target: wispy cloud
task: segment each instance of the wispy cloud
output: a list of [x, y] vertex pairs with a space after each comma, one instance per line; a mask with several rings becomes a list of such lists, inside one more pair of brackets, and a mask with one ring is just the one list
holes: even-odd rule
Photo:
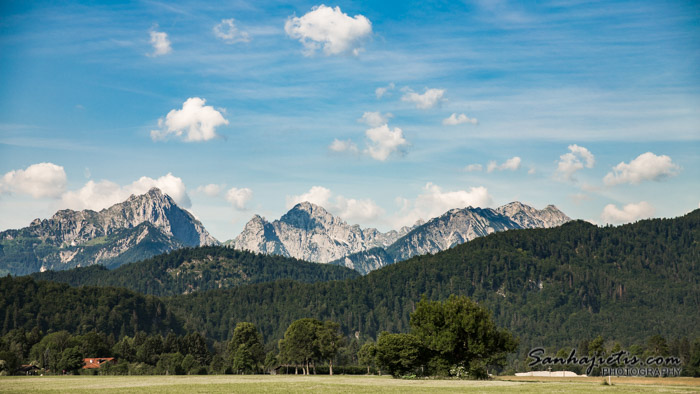
[[167, 33], [154, 30], [158, 27], [156, 26], [149, 32], [150, 38], [150, 42], [153, 48], [153, 52], [149, 55], [154, 57], [168, 54], [172, 52], [171, 42], [168, 37]]
[[594, 155], [586, 148], [574, 144], [568, 146], [569, 152], [560, 156], [560, 160], [557, 164], [556, 175], [559, 179], [570, 181], [575, 181], [574, 174], [579, 171], [585, 168], [593, 168], [595, 161]]
[[449, 117], [444, 119], [442, 122], [443, 125], [450, 125], [452, 126], [467, 123], [474, 124], [474, 125], [478, 124], [478, 120], [475, 118], [470, 118], [463, 114], [452, 113]]
[[222, 19], [220, 23], [213, 27], [213, 31], [216, 37], [222, 40], [228, 44], [234, 44], [240, 42], [250, 42], [250, 37], [248, 33], [240, 30], [238, 28], [235, 24], [235, 20], [232, 18], [229, 19]]
[[444, 89], [430, 89], [426, 88], [424, 94], [419, 94], [409, 89], [407, 89], [402, 97], [402, 101], [409, 102], [415, 104], [416, 108], [421, 109], [429, 109], [434, 107], [441, 102], [445, 101], [444, 97], [445, 91]]

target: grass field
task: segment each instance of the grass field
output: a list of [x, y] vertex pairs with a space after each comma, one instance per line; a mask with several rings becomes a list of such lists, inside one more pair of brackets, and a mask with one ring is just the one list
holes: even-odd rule
[[0, 377], [0, 392], [7, 393], [49, 392], [58, 393], [93, 393], [97, 390], [121, 393], [280, 393], [298, 392], [349, 393], [418, 393], [483, 392], [490, 393], [513, 392], [537, 393], [546, 392], [568, 393], [609, 392], [636, 393], [640, 392], [687, 393], [700, 393], [700, 379], [680, 378], [653, 379], [647, 378], [613, 378], [613, 386], [602, 385], [603, 378], [535, 378], [503, 377], [489, 381], [439, 380], [404, 380], [373, 376], [266, 376], [260, 375], [244, 376], [218, 375], [214, 376], [68, 376]]

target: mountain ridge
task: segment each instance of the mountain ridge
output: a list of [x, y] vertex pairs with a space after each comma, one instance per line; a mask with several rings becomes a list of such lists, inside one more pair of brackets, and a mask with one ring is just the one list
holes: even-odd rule
[[[57, 211], [50, 219], [34, 219], [28, 227], [0, 232], [0, 273], [23, 274], [50, 269], [63, 269], [100, 263], [116, 264], [132, 261], [124, 256], [131, 254], [140, 259], [185, 246], [214, 245], [219, 244], [193, 215], [177, 205], [172, 198], [154, 187], [145, 194], [132, 195], [125, 201], [99, 211], [89, 210], [76, 211], [66, 209]], [[132, 250], [140, 244], [136, 253]]]
[[316, 264], [285, 257], [259, 254], [218, 246], [205, 246], [193, 248], [183, 248], [140, 261], [122, 265], [112, 270], [100, 264], [68, 270], [39, 272], [30, 275], [36, 280], [45, 280], [69, 284], [73, 286], [108, 286], [124, 288], [144, 294], [159, 296], [170, 296], [206, 290], [230, 288], [243, 285], [285, 279], [308, 283], [335, 280], [341, 280], [358, 277], [360, 273], [344, 267]]
[[539, 210], [519, 202], [513, 202], [495, 209], [487, 208], [456, 208], [426, 222], [419, 221], [413, 226], [382, 233], [373, 228], [363, 229], [358, 225], [349, 225], [339, 217], [335, 217], [323, 208], [307, 201], [296, 205], [278, 220], [270, 222], [256, 214], [248, 223], [243, 230], [234, 240], [228, 241], [225, 245], [241, 250], [248, 250], [260, 253], [277, 254], [315, 262], [346, 266], [364, 274], [381, 267], [417, 255], [442, 251], [480, 236], [511, 229], [555, 227], [571, 219], [551, 204]]
[[350, 225], [340, 218], [332, 215], [322, 207], [308, 202], [298, 203], [279, 219], [269, 223], [265, 218], [255, 215], [245, 226], [243, 230], [235, 239], [228, 241], [225, 245], [241, 250], [247, 250], [260, 253], [277, 254], [287, 257], [292, 257], [303, 260], [321, 263], [327, 263], [351, 253], [379, 246], [388, 246], [411, 229], [406, 227], [398, 231], [393, 230], [386, 233], [382, 233], [373, 228], [362, 229], [359, 225]]

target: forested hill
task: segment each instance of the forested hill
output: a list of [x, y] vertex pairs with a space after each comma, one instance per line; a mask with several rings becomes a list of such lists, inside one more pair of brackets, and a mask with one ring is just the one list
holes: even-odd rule
[[166, 301], [175, 313], [184, 317], [187, 329], [206, 330], [206, 335], [219, 340], [229, 338], [236, 322], [249, 321], [261, 328], [267, 341], [274, 341], [282, 337], [284, 329], [295, 319], [307, 317], [338, 321], [345, 333], [374, 338], [381, 331], [408, 332], [409, 315], [422, 295], [434, 300], [445, 299], [451, 294], [467, 295], [491, 310], [497, 324], [513, 331], [521, 340], [520, 352], [526, 351], [533, 345], [551, 347], [576, 346], [580, 341], [602, 336], [607, 340], [616, 340], [625, 345], [658, 333], [668, 338], [700, 335], [700, 272], [697, 265], [700, 260], [700, 209], [680, 218], [647, 220], [618, 227], [598, 227], [578, 220], [553, 229], [515, 230], [489, 235], [434, 255], [421, 256], [383, 268], [364, 277], [346, 281], [309, 284], [281, 281], [174, 297]]
[[32, 274], [35, 279], [67, 283], [73, 286], [89, 285], [122, 287], [146, 294], [165, 296], [183, 294], [210, 289], [229, 288], [253, 283], [268, 282], [280, 279], [289, 279], [307, 283], [355, 278], [360, 276], [356, 271], [343, 267], [305, 262], [291, 258], [258, 254], [224, 247], [209, 246], [203, 247], [181, 249], [136, 263], [126, 264], [111, 271], [98, 265], [64, 271], [50, 271]]
[[15, 329], [28, 331], [37, 330], [46, 333], [63, 330], [76, 334], [82, 334], [94, 331], [117, 338], [127, 335], [132, 336], [141, 331], [152, 334], [183, 333], [182, 324], [168, 310], [161, 300], [152, 296], [145, 296], [125, 289], [94, 287], [73, 288], [65, 284], [41, 281], [37, 282], [28, 276], [15, 278], [8, 276], [0, 279], [0, 308], [1, 336]]

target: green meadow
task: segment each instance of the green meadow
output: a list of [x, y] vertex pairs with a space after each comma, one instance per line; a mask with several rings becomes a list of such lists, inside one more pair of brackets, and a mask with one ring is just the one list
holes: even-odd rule
[[334, 393], [428, 393], [475, 392], [498, 393], [508, 392], [529, 393], [553, 392], [560, 393], [616, 392], [627, 393], [700, 393], [700, 379], [688, 378], [647, 379], [627, 378], [612, 378], [612, 386], [602, 384], [603, 378], [553, 379], [504, 377], [488, 381], [452, 380], [430, 380], [426, 379], [410, 380], [395, 379], [385, 376], [306, 376], [286, 375], [280, 376], [258, 375], [217, 375], [213, 376], [58, 376], [0, 377], [0, 393], [93, 393], [97, 390], [121, 393], [303, 393], [313, 392]]

